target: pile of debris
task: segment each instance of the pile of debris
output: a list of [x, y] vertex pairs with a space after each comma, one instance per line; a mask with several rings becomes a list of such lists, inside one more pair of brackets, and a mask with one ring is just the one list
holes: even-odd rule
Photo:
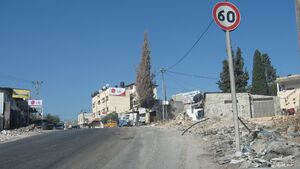
[[0, 143], [11, 141], [26, 137], [34, 135], [41, 133], [47, 132], [40, 129], [36, 128], [34, 124], [28, 126], [16, 129], [10, 130], [4, 130], [0, 131]]
[[165, 127], [170, 128], [174, 128], [174, 125], [178, 130], [182, 131], [184, 130], [194, 123], [190, 117], [184, 112], [183, 113], [179, 113], [175, 118], [176, 119], [166, 122], [168, 123], [163, 124], [164, 126]]
[[[294, 166], [295, 161], [300, 161], [300, 144], [290, 141], [285, 137], [287, 130], [292, 127], [287, 127], [286, 132], [281, 132], [284, 130], [278, 128], [266, 127], [262, 125], [258, 125], [245, 120], [242, 121], [246, 124], [246, 126], [240, 125], [240, 139], [242, 147], [242, 156], [236, 157], [235, 152], [235, 138], [233, 122], [229, 119], [220, 119], [216, 118], [206, 120], [192, 127], [188, 132], [200, 136], [206, 143], [211, 151], [214, 152], [216, 161], [220, 166], [220, 168], [232, 169], [245, 168], [274, 167], [281, 167]], [[183, 118], [180, 114], [178, 118], [169, 124], [174, 126], [178, 129], [182, 131], [186, 129], [194, 123]], [[251, 129], [250, 133], [247, 128]]]

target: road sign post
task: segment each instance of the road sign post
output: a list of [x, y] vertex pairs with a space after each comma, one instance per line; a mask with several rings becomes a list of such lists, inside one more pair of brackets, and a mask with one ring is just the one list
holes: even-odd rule
[[234, 71], [232, 55], [230, 32], [237, 28], [240, 22], [240, 14], [238, 8], [234, 5], [228, 2], [219, 2], [214, 6], [213, 13], [213, 17], [216, 23], [225, 31], [226, 37], [226, 43], [227, 49], [228, 61], [230, 80], [231, 93], [232, 99], [233, 117], [235, 129], [235, 134], [236, 154], [237, 156], [241, 155], [240, 144], [239, 130], [238, 115], [237, 102], [236, 93], [235, 82]]

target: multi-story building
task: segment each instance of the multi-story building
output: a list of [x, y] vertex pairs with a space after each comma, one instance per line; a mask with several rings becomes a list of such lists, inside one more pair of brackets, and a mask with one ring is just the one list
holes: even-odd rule
[[82, 112], [78, 114], [78, 121], [77, 121], [79, 126], [82, 128], [88, 127], [92, 122], [93, 120], [93, 115], [92, 113]]
[[277, 87], [277, 95], [280, 99], [280, 103], [281, 109], [288, 110], [296, 112], [296, 111], [300, 113], [300, 74], [296, 75], [291, 75], [284, 77], [280, 77], [276, 79]]
[[[111, 87], [107, 85], [103, 87], [98, 91], [92, 94], [92, 109], [93, 117], [96, 119], [100, 119], [104, 116], [109, 113], [114, 112], [119, 113], [117, 114], [124, 113], [138, 111], [138, 107], [137, 96], [136, 87], [134, 83], [128, 84], [130, 85], [125, 85], [124, 82], [121, 82], [120, 85], [121, 86]], [[155, 99], [157, 98], [156, 89], [155, 87], [154, 91], [154, 95]]]

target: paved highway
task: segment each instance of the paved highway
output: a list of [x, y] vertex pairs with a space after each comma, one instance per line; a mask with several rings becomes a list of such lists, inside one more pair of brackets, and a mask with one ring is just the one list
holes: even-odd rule
[[211, 162], [213, 157], [202, 148], [197, 139], [192, 136], [181, 136], [178, 132], [165, 129], [160, 129], [152, 127], [142, 127], [140, 128], [125, 128], [103, 129], [81, 129], [62, 131], [57, 131], [35, 136], [20, 140], [8, 143], [0, 144], [0, 169], [7, 169], [72, 169], [128, 169], [176, 169], [195, 168], [199, 169], [214, 168], [218, 168]]

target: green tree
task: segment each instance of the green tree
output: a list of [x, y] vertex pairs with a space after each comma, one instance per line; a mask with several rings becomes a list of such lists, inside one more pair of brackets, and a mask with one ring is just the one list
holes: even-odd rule
[[242, 56], [242, 52], [240, 48], [238, 48], [236, 54], [234, 58], [234, 71], [235, 77], [236, 91], [239, 92], [246, 92], [247, 90], [247, 86], [249, 78], [249, 76], [248, 72], [246, 68], [244, 70], [244, 60]]
[[49, 121], [55, 124], [59, 123], [60, 121], [60, 119], [58, 115], [53, 115], [49, 113], [48, 115], [47, 113], [44, 119]]
[[140, 106], [146, 108], [151, 108], [154, 104], [155, 102], [154, 95], [153, 91], [155, 87], [154, 76], [154, 75], [151, 71], [151, 64], [150, 49], [147, 32], [144, 33], [144, 38], [142, 54], [140, 63], [139, 67], [137, 71], [136, 82], [136, 87], [138, 98], [139, 107]]
[[265, 73], [268, 89], [268, 95], [276, 96], [277, 94], [277, 90], [275, 81], [277, 76], [276, 74], [276, 70], [271, 63], [271, 62], [270, 58], [268, 54], [262, 54], [262, 64], [263, 64], [265, 69]]
[[254, 54], [253, 63], [253, 70], [252, 83], [252, 87], [251, 91], [253, 95], [254, 94], [268, 95], [268, 87], [266, 78], [265, 65], [264, 67], [262, 56], [258, 49], [256, 50]]
[[220, 74], [220, 79], [217, 83], [219, 87], [219, 88], [222, 92], [229, 93], [231, 91], [230, 86], [230, 80], [229, 71], [228, 62], [227, 60], [223, 60], [223, 69], [221, 73]]
[[[240, 48], [238, 48], [236, 53], [233, 57], [234, 72], [235, 78], [236, 92], [246, 92], [247, 89], [246, 88], [248, 83], [249, 75], [247, 70], [245, 69], [244, 68], [244, 60], [242, 56], [242, 52]], [[230, 86], [230, 80], [229, 71], [228, 62], [229, 61], [225, 60], [223, 62], [223, 69], [221, 73], [220, 74], [220, 79], [217, 83], [219, 87], [222, 92], [227, 92], [227, 93], [231, 91]]]

